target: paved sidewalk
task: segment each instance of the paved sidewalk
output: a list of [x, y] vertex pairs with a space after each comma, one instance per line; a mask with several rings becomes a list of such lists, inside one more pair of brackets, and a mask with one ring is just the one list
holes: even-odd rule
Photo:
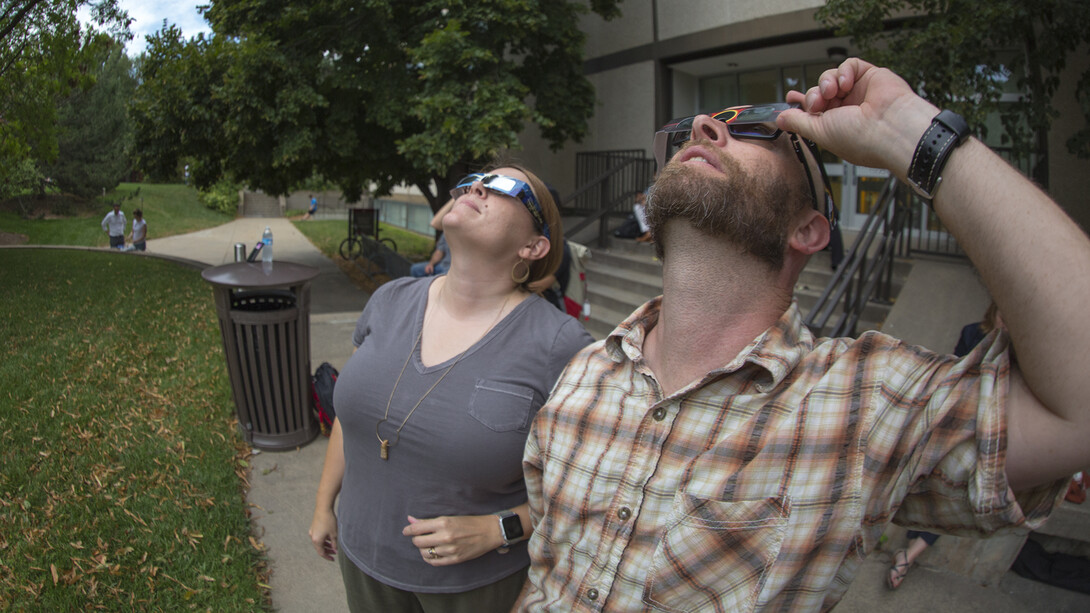
[[[319, 558], [312, 548], [307, 534], [328, 439], [319, 435], [314, 441], [296, 450], [258, 453], [252, 458], [248, 501], [251, 507], [257, 539], [267, 547], [272, 572], [270, 582], [274, 607], [282, 613], [347, 612], [344, 588], [336, 564]], [[352, 351], [351, 336], [357, 319], [369, 296], [355, 284], [286, 219], [241, 218], [221, 226], [192, 233], [148, 241], [148, 253], [187, 259], [210, 265], [233, 263], [234, 243], [246, 243], [248, 251], [259, 240], [266, 225], [271, 228], [274, 238], [274, 259], [314, 266], [321, 272], [311, 285], [311, 312], [310, 321], [312, 370], [326, 360], [340, 371]]]
[[[336, 564], [320, 559], [311, 547], [307, 534], [327, 442], [321, 435], [306, 446], [292, 451], [259, 453], [253, 457], [249, 499], [259, 540], [267, 546], [272, 570], [271, 582], [274, 607], [282, 613], [347, 612], [343, 587]], [[275, 258], [318, 267], [321, 275], [312, 283], [311, 344], [312, 368], [326, 360], [340, 370], [352, 352], [351, 337], [355, 322], [368, 297], [285, 219], [240, 219], [222, 226], [182, 236], [148, 240], [148, 253], [173, 256], [212, 265], [233, 262], [233, 245], [240, 241], [252, 247], [268, 224], [273, 232]], [[890, 555], [880, 550], [866, 560], [844, 600], [837, 607], [838, 613], [885, 611], [932, 613], [939, 611], [979, 611], [983, 613], [1090, 611], [1090, 596], [1026, 580], [1008, 572], [998, 586], [986, 587], [960, 576], [928, 569], [926, 554], [898, 591], [887, 591], [884, 582]]]

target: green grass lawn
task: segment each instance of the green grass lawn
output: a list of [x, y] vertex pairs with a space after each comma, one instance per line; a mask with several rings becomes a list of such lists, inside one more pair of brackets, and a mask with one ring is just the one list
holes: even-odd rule
[[[292, 222], [323, 254], [331, 258], [338, 253], [339, 244], [347, 237], [347, 222], [343, 220], [310, 220]], [[380, 223], [380, 237], [394, 239], [398, 252], [411, 261], [419, 261], [428, 259], [434, 250], [434, 239], [405, 229]]]
[[115, 253], [38, 250], [0, 250], [0, 414], [0, 610], [69, 611], [89, 609], [239, 611], [269, 610], [264, 554], [251, 539], [243, 488], [246, 449], [236, 431], [233, 406], [211, 290], [196, 271], [166, 261]]
[[148, 238], [156, 238], [195, 231], [229, 222], [233, 217], [207, 208], [199, 202], [195, 188], [177, 184], [123, 183], [115, 191], [109, 192], [87, 211], [75, 216], [56, 219], [23, 219], [18, 213], [0, 210], [0, 230], [27, 235], [29, 244], [94, 246], [105, 247], [109, 245], [108, 235], [101, 229], [101, 220], [112, 209], [108, 202], [120, 201], [127, 220], [126, 232], [131, 232], [132, 210], [141, 208], [148, 225]]

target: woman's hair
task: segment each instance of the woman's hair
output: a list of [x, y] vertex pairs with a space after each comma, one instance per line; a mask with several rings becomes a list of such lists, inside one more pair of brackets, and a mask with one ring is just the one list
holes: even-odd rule
[[548, 254], [543, 258], [529, 263], [530, 269], [530, 274], [528, 279], [519, 286], [529, 292], [529, 284], [554, 274], [558, 269], [563, 257], [563, 232], [561, 218], [557, 204], [553, 199], [547, 186], [533, 173], [524, 167], [516, 163], [497, 161], [489, 166], [484, 172], [489, 172], [498, 168], [512, 168], [521, 172], [527, 177], [530, 187], [541, 206], [544, 220], [548, 225], [550, 232], [550, 249]]

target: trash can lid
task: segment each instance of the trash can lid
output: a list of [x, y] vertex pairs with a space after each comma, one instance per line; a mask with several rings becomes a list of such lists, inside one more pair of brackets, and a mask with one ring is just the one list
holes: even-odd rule
[[314, 267], [283, 261], [274, 261], [270, 263], [254, 262], [237, 262], [205, 269], [200, 273], [203, 279], [213, 285], [236, 288], [251, 288], [282, 287], [300, 284], [311, 280], [318, 276], [319, 270]]

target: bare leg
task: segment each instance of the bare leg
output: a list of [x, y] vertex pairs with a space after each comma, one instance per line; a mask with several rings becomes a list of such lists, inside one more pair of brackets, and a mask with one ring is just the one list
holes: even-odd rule
[[889, 575], [887, 579], [887, 584], [891, 589], [895, 589], [900, 586], [907, 574], [909, 569], [915, 561], [928, 547], [927, 542], [922, 538], [917, 538], [910, 541], [907, 550], [901, 550], [895, 553], [893, 564], [889, 570]]

